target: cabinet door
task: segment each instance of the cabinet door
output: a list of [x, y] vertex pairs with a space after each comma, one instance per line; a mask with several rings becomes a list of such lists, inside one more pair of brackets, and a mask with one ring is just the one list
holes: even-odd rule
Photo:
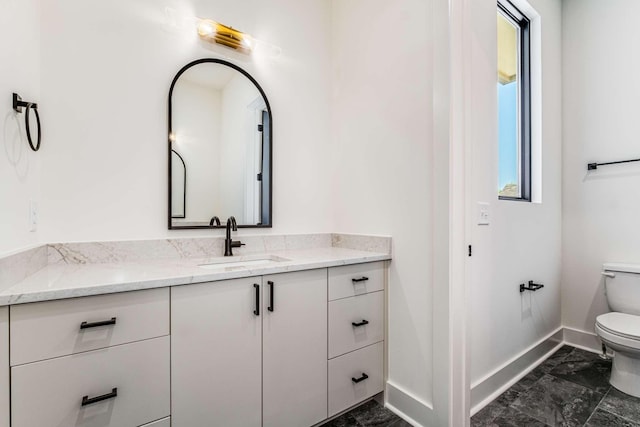
[[8, 307], [0, 307], [0, 427], [9, 427], [9, 416], [10, 412], [9, 407], [10, 403], [9, 396], [10, 385], [9, 380], [9, 328]]
[[260, 291], [261, 277], [173, 287], [171, 291], [171, 317], [172, 415], [171, 422], [173, 427], [215, 426], [236, 427], [261, 427], [261, 346], [262, 340], [261, 311], [256, 311], [256, 291]]
[[307, 271], [264, 276], [263, 327], [263, 427], [292, 427], [311, 426], [327, 417], [327, 269]]

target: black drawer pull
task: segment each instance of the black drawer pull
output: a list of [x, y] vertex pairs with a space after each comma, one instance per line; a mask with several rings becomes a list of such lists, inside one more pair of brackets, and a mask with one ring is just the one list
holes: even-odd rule
[[82, 406], [86, 406], [92, 404], [117, 397], [117, 388], [113, 388], [111, 392], [107, 394], [91, 398], [87, 397], [89, 396], [84, 396], [82, 399]]
[[85, 329], [103, 326], [114, 325], [116, 324], [116, 317], [112, 317], [110, 320], [94, 322], [90, 323], [86, 322], [82, 322], [80, 326], [80, 329]]
[[365, 276], [362, 277], [357, 279], [353, 278], [352, 281], [353, 283], [357, 283], [367, 281], [369, 280], [369, 278]]
[[358, 323], [352, 322], [352, 326], [356, 327], [365, 326], [363, 325], [367, 325], [370, 323], [366, 320], [362, 320], [362, 321]]
[[369, 378], [368, 374], [362, 373], [362, 376], [360, 378], [356, 378], [358, 379], [352, 377], [352, 381], [355, 385], [356, 384]]
[[267, 282], [270, 288], [270, 304], [267, 309], [269, 310], [267, 311], [273, 312], [274, 310], [274, 283], [273, 281], [269, 281]]
[[259, 316], [260, 314], [260, 287], [258, 284], [254, 284], [255, 294], [255, 310], [253, 311], [254, 315]]

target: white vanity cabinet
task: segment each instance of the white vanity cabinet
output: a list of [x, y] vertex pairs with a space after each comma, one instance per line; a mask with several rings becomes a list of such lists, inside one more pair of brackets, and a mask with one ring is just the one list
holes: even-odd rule
[[138, 427], [170, 416], [170, 379], [169, 288], [158, 289], [10, 306], [10, 324], [11, 338], [10, 356], [11, 372], [11, 427], [47, 427], [51, 426], [80, 427]]
[[133, 342], [169, 334], [169, 288], [160, 288], [149, 290], [44, 302], [12, 306], [11, 311], [11, 362], [12, 366]]
[[263, 427], [288, 427], [311, 426], [327, 418], [327, 269], [314, 270], [279, 274], [264, 277], [263, 320]]
[[373, 262], [152, 289], [15, 305], [0, 308], [0, 427], [189, 427], [212, 426], [237, 427], [311, 427], [381, 392], [384, 386], [384, 360], [386, 263]]
[[173, 287], [171, 297], [171, 309], [172, 423], [174, 427], [215, 426], [260, 427], [262, 418], [262, 343], [261, 276], [185, 286]]
[[10, 427], [10, 402], [9, 361], [9, 311], [8, 307], [0, 307], [0, 427]]
[[136, 427], [170, 415], [169, 376], [169, 336], [157, 338], [18, 366], [12, 368], [12, 427], [88, 426], [93, 427]]
[[384, 390], [384, 293], [386, 276], [385, 272], [386, 268], [383, 262], [336, 267], [329, 269], [329, 279], [328, 364], [328, 415], [333, 416]]
[[252, 278], [231, 280], [172, 288], [172, 427], [206, 426], [252, 427], [267, 426], [290, 427], [310, 426], [327, 418], [327, 269], [320, 269]]

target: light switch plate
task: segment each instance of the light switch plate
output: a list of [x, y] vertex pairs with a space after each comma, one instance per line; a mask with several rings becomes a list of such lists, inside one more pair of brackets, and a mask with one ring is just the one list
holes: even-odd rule
[[485, 202], [477, 202], [477, 225], [490, 225], [490, 204]]

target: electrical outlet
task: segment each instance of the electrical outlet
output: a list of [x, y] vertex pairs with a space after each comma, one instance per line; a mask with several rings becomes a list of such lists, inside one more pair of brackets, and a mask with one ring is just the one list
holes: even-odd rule
[[477, 205], [477, 224], [480, 225], [490, 225], [490, 214], [489, 210], [490, 206], [489, 203], [483, 202], [478, 202]]
[[34, 233], [37, 229], [38, 219], [38, 205], [36, 201], [32, 200], [30, 201], [29, 210], [29, 230]]

